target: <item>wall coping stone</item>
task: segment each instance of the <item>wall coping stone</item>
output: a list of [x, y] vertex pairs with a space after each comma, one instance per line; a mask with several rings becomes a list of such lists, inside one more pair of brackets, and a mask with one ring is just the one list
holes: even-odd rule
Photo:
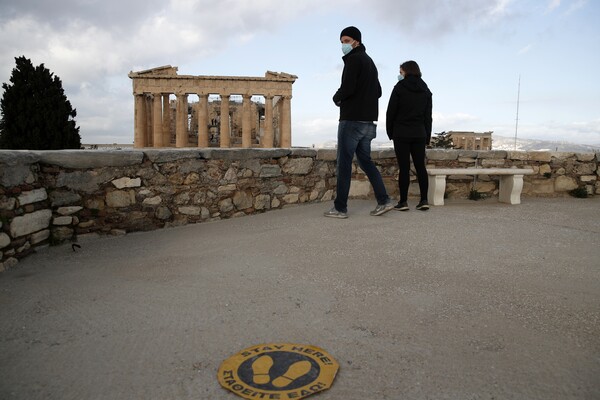
[[142, 163], [143, 157], [143, 152], [132, 150], [103, 150], [99, 151], [81, 150], [50, 150], [46, 151], [32, 151], [32, 153], [39, 156], [39, 162], [42, 164], [56, 165], [64, 168], [83, 169], [107, 166], [128, 166]]

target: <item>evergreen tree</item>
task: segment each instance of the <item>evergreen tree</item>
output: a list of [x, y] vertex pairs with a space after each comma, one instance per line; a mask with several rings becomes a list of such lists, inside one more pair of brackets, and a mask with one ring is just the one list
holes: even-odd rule
[[64, 93], [61, 80], [42, 65], [34, 67], [30, 60], [23, 56], [15, 58], [17, 67], [13, 71], [10, 80], [11, 84], [2, 83], [4, 93], [0, 102], [0, 108], [2, 115], [0, 122], [0, 148], [11, 149], [35, 149], [39, 150], [62, 149], [81, 149], [81, 138], [75, 122], [76, 113]]
[[452, 138], [449, 134], [444, 131], [440, 133], [435, 133], [436, 137], [431, 138], [431, 146], [434, 148], [454, 149], [454, 144]]

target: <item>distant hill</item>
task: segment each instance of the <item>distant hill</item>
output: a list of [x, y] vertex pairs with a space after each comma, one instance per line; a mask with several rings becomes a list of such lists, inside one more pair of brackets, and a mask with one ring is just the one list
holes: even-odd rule
[[[521, 139], [517, 138], [516, 151], [548, 151], [571, 152], [583, 153], [600, 152], [600, 144], [596, 145], [588, 145], [565, 142], [528, 139]], [[492, 150], [515, 150], [515, 143], [514, 138], [505, 137], [494, 135], [492, 137]], [[378, 149], [393, 148], [393, 143], [390, 141], [384, 142], [372, 141], [372, 149]], [[336, 148], [337, 141], [330, 141], [315, 145], [315, 148]]]
[[[516, 150], [525, 151], [533, 151], [538, 150], [566, 152], [588, 153], [591, 152], [600, 152], [600, 144], [595, 146], [591, 145], [578, 144], [566, 142], [537, 140], [533, 139], [521, 139], [517, 138]], [[514, 138], [511, 138], [494, 135], [492, 137], [492, 150], [515, 150], [515, 143]]]

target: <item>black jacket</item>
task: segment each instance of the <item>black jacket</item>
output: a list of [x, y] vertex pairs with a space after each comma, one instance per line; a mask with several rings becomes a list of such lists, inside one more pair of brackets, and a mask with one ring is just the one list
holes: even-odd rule
[[340, 107], [340, 120], [363, 121], [377, 121], [378, 117], [378, 99], [381, 97], [382, 91], [378, 77], [378, 71], [372, 59], [367, 55], [365, 46], [361, 44], [343, 57], [344, 65], [342, 76], [341, 85], [333, 97], [334, 103]]
[[388, 136], [391, 140], [395, 139], [410, 138], [425, 138], [427, 144], [430, 141], [432, 128], [432, 94], [427, 85], [419, 76], [409, 75], [395, 85], [392, 91], [386, 114], [386, 131]]

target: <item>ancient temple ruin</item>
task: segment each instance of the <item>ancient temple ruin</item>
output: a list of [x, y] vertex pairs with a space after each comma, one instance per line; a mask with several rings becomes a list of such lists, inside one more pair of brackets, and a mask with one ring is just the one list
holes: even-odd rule
[[298, 77], [294, 75], [267, 71], [264, 77], [204, 76], [177, 75], [177, 67], [164, 66], [137, 72], [131, 72], [127, 75], [132, 79], [135, 111], [134, 118], [135, 133], [134, 140], [134, 147], [240, 147], [287, 148], [291, 147], [291, 109], [292, 85]]

